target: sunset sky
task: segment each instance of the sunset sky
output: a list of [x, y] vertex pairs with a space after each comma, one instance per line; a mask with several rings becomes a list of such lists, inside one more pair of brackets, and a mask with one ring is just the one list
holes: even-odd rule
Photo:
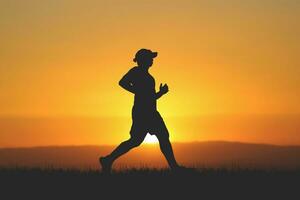
[[132, 60], [136, 51], [141, 48], [147, 48], [159, 52], [151, 72], [156, 79], [157, 88], [160, 82], [169, 84], [170, 92], [159, 100], [159, 110], [166, 120], [173, 141], [222, 140], [284, 144], [300, 144], [300, 57], [300, 1], [294, 0], [206, 0], [202, 1], [186, 0], [158, 1], [136, 0], [0, 0], [0, 142], [0, 146], [24, 146], [80, 144], [115, 144], [128, 137], [133, 96], [118, 86], [118, 81], [134, 64]]

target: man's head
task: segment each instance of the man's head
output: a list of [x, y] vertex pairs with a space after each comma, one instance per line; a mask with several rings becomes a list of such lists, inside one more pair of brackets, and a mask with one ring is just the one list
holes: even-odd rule
[[140, 49], [136, 54], [134, 59], [132, 60], [135, 62], [137, 62], [138, 66], [144, 67], [148, 67], [148, 68], [152, 66], [153, 62], [153, 57], [154, 59], [157, 55], [157, 52], [152, 52], [151, 50], [147, 49]]

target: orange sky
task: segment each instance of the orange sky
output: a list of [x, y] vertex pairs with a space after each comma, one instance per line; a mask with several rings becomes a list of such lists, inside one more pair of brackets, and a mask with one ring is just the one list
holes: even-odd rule
[[[8, 116], [18, 117], [59, 117], [63, 116], [110, 117], [129, 117], [133, 97], [121, 89], [117, 84], [122, 75], [134, 66], [132, 59], [136, 51], [141, 48], [148, 48], [160, 52], [150, 72], [156, 77], [157, 86], [160, 82], [168, 83], [171, 92], [159, 101], [159, 111], [167, 118], [176, 117], [180, 118], [191, 117], [195, 119], [200, 116], [211, 115], [300, 115], [299, 98], [300, 94], [299, 63], [300, 41], [299, 36], [300, 5], [298, 1], [288, 0], [261, 1], [253, 0], [236, 1], [232, 0], [224, 2], [220, 0], [201, 1], [197, 2], [191, 0], [183, 1], [175, 0], [171, 1], [121, 0], [106, 1], [102, 0], [47, 0], [41, 1], [1, 0], [0, 5], [0, 92], [0, 115], [4, 118]], [[200, 140], [208, 136], [179, 136], [177, 140]], [[117, 143], [125, 134], [104, 139], [100, 142]], [[9, 137], [10, 129], [0, 134], [1, 138], [8, 138], [10, 146], [14, 144]], [[169, 121], [171, 130], [177, 131], [176, 124]], [[219, 137], [225, 139], [240, 140], [240, 137]], [[83, 136], [79, 135], [74, 143], [79, 144]], [[32, 141], [38, 141], [38, 137], [45, 137], [49, 135], [35, 136]], [[32, 145], [45, 144], [49, 143], [33, 142]], [[57, 142], [54, 138], [49, 144]], [[252, 140], [268, 142], [262, 139]], [[10, 126], [2, 122], [5, 127]], [[282, 134], [288, 132], [283, 129]], [[68, 143], [66, 138], [63, 143]]]

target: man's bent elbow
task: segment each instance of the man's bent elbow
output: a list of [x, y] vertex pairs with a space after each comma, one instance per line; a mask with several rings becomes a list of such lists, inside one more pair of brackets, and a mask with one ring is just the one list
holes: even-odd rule
[[124, 81], [120, 80], [118, 84], [120, 85], [118, 86], [122, 86], [120, 87], [124, 88]]
[[127, 90], [128, 90], [128, 88], [127, 84], [123, 81], [121, 81], [123, 80], [119, 81], [119, 86], [124, 89]]

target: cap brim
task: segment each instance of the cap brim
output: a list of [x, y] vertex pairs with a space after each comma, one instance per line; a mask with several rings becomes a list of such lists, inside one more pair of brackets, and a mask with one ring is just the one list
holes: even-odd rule
[[158, 53], [156, 52], [152, 52], [152, 58], [153, 58], [157, 57]]

